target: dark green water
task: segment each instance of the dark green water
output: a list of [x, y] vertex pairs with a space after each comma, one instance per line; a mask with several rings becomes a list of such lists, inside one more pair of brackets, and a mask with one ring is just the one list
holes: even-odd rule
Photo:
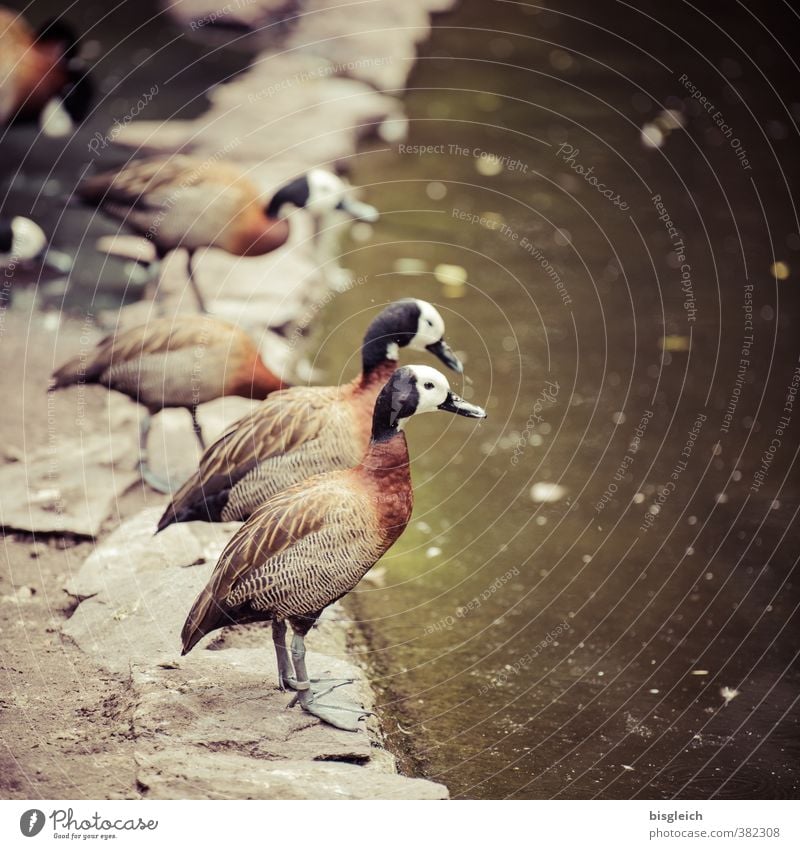
[[[798, 791], [797, 696], [797, 438], [800, 412], [780, 426], [800, 351], [795, 325], [800, 241], [790, 189], [797, 172], [793, 70], [775, 42], [742, 10], [718, 22], [675, 5], [646, 4], [646, 12], [613, 3], [563, 3], [560, 12], [471, 0], [439, 19], [406, 92], [411, 145], [429, 148], [421, 153], [394, 145], [364, 151], [355, 177], [384, 215], [368, 242], [351, 241], [343, 261], [366, 279], [327, 308], [322, 358], [332, 382], [355, 372], [353, 344], [376, 306], [399, 296], [419, 296], [440, 305], [454, 348], [465, 353], [471, 384], [455, 386], [490, 411], [485, 425], [436, 414], [408, 424], [416, 492], [414, 523], [384, 561], [383, 586], [362, 585], [351, 608], [373, 641], [369, 656], [394, 744], [418, 772], [447, 783], [456, 797], [789, 796]], [[671, 131], [660, 149], [644, 148], [639, 129], [665, 106], [686, 111], [686, 131]], [[709, 113], [693, 106], [681, 74], [701, 89], [739, 139], [739, 154]], [[444, 285], [433, 271], [441, 263], [464, 268], [465, 285]], [[776, 432], [782, 441], [760, 486], [752, 488]], [[549, 504], [531, 497], [536, 482], [564, 487]], [[776, 260], [788, 264], [789, 279], [777, 281], [769, 269]], [[768, 24], [781, 38], [795, 26], [775, 16]], [[422, 273], [407, 275], [411, 258]]]

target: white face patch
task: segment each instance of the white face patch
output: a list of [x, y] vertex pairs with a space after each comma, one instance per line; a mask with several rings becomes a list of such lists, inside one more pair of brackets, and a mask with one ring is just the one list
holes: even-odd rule
[[[431, 367], [423, 365], [414, 365], [406, 367], [415, 375], [416, 388], [419, 399], [415, 413], [418, 414], [437, 410], [441, 404], [445, 402], [450, 392], [450, 386], [446, 377], [437, 370]], [[398, 428], [402, 429], [408, 418], [398, 420]]]
[[47, 240], [41, 227], [29, 219], [19, 216], [12, 218], [11, 224], [13, 236], [12, 241], [12, 248], [10, 255], [18, 261], [30, 260], [39, 255], [46, 246]]
[[443, 338], [445, 330], [444, 322], [440, 314], [430, 303], [420, 300], [416, 300], [420, 313], [417, 332], [410, 342], [409, 347], [416, 350], [424, 350], [429, 345], [436, 343]]
[[66, 110], [60, 98], [52, 98], [45, 106], [40, 115], [39, 124], [41, 130], [44, 135], [49, 137], [58, 138], [64, 137], [72, 133], [74, 127], [73, 122]]
[[399, 360], [399, 345], [395, 342], [391, 342], [387, 344], [386, 353], [386, 359], [395, 361]]
[[342, 180], [330, 172], [318, 169], [308, 172], [307, 177], [309, 188], [309, 196], [305, 208], [312, 214], [321, 216], [333, 212], [346, 195], [347, 187]]

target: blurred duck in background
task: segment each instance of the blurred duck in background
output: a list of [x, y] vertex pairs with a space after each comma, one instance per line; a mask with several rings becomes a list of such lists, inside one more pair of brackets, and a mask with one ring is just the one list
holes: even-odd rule
[[18, 266], [30, 266], [39, 263], [61, 273], [68, 273], [72, 266], [72, 259], [62, 252], [53, 250], [48, 247], [48, 239], [42, 228], [35, 222], [28, 218], [21, 216], [8, 217], [0, 215], [0, 268], [8, 272], [5, 278], [10, 279]]
[[68, 135], [85, 119], [92, 101], [93, 87], [85, 64], [78, 55], [77, 38], [69, 26], [60, 20], [45, 23], [35, 34], [18, 12], [0, 6], [0, 126], [17, 121], [38, 120], [41, 129], [46, 135], [59, 137]]
[[287, 215], [294, 209], [305, 209], [316, 221], [336, 210], [344, 211], [356, 219], [373, 222], [379, 217], [376, 209], [349, 197], [349, 186], [333, 173], [317, 169], [287, 183], [265, 204], [256, 185], [234, 165], [222, 161], [206, 160], [184, 155], [136, 160], [118, 170], [87, 177], [78, 186], [78, 196], [125, 223], [154, 244], [159, 263], [171, 250], [182, 248], [188, 252], [188, 278], [201, 311], [208, 312], [193, 270], [193, 254], [198, 248], [217, 247], [235, 256], [248, 257], [264, 255], [282, 246], [289, 239], [290, 227]]
[[152, 472], [147, 461], [147, 440], [152, 416], [164, 408], [177, 407], [187, 409], [191, 414], [194, 431], [201, 446], [205, 447], [197, 412], [198, 405], [223, 396], [234, 395], [260, 400], [286, 386], [262, 361], [258, 348], [247, 333], [231, 324], [212, 317], [181, 315], [174, 319], [157, 319], [106, 337], [91, 351], [78, 354], [54, 372], [49, 387], [51, 391], [77, 385], [98, 384], [120, 392], [147, 408], [148, 412], [140, 424], [140, 471], [145, 482], [158, 492], [171, 492], [171, 485]]

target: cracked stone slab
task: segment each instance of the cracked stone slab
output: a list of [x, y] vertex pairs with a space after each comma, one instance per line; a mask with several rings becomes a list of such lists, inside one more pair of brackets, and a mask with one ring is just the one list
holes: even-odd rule
[[84, 600], [63, 627], [63, 632], [110, 670], [125, 673], [135, 661], [146, 662], [156, 657], [178, 657], [180, 653], [180, 631], [186, 614], [196, 595], [205, 584], [222, 549], [238, 525], [234, 523], [221, 524], [187, 523], [176, 525], [154, 537], [161, 508], [151, 508], [143, 511], [125, 522], [98, 545], [66, 587], [67, 592]]
[[8, 464], [0, 469], [0, 523], [3, 527], [43, 533], [69, 533], [96, 538], [103, 523], [111, 513], [119, 496], [139, 479], [135, 466], [138, 451], [134, 440], [126, 433], [66, 437], [57, 433], [51, 445], [28, 454], [24, 462]]
[[[140, 742], [150, 748], [177, 745], [195, 746], [205, 750], [233, 752], [260, 759], [308, 759], [337, 760], [360, 764], [370, 762], [372, 746], [366, 726], [356, 732], [347, 732], [322, 723], [296, 706], [288, 708], [294, 694], [277, 689], [277, 672], [269, 627], [261, 627], [262, 645], [258, 648], [211, 650], [196, 649], [181, 660], [166, 658], [152, 666], [134, 666], [131, 674], [138, 702], [134, 712], [134, 731]], [[345, 660], [322, 655], [309, 649], [307, 659], [312, 676], [357, 680], [353, 684], [341, 687], [324, 697], [325, 703], [358, 709], [369, 701], [370, 695], [360, 678], [362, 673]]]
[[202, 752], [177, 748], [167, 752], [137, 753], [138, 780], [147, 798], [168, 799], [401, 799], [440, 800], [449, 798], [445, 786], [433, 782], [380, 773], [347, 763], [288, 760], [278, 762], [260, 761], [237, 754], [225, 752]]

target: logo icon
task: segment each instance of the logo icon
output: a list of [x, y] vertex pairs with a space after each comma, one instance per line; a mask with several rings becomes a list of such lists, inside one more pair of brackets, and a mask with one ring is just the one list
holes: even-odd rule
[[41, 810], [35, 809], [30, 809], [23, 813], [20, 819], [20, 829], [23, 835], [30, 837], [38, 835], [44, 827], [45, 821], [45, 815]]

